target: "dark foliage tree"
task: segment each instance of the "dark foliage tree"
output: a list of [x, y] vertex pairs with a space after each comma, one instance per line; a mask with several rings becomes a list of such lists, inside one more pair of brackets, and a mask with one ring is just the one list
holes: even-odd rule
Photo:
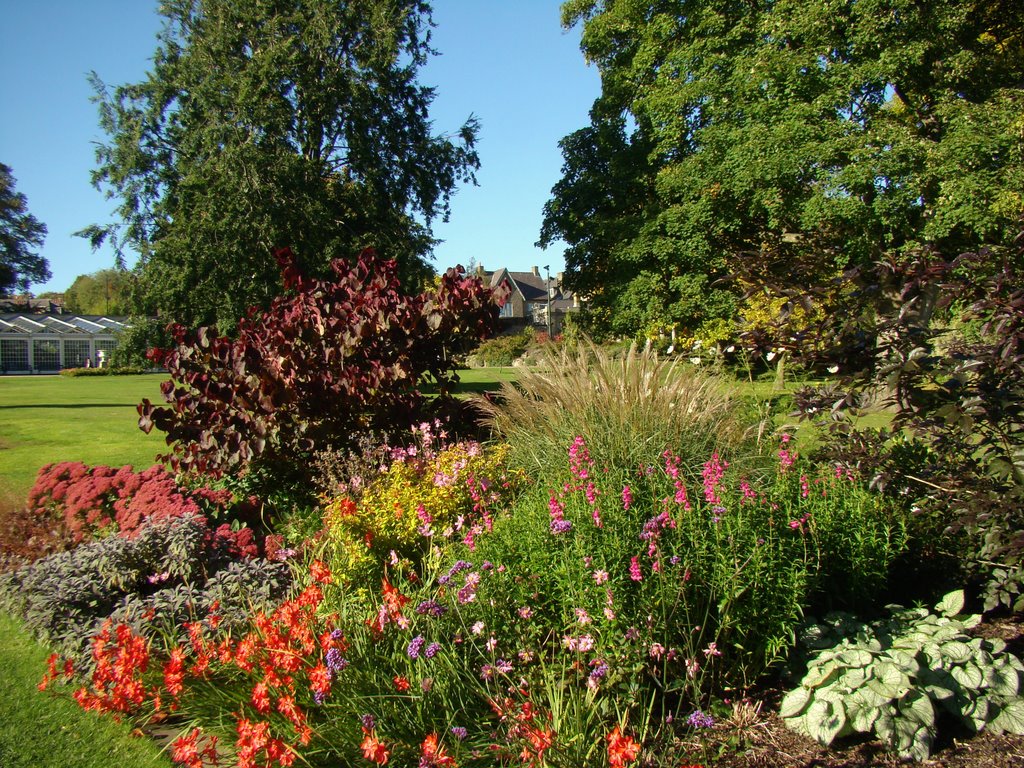
[[[585, 293], [591, 272], [602, 276], [597, 302], [612, 309], [639, 296], [653, 297], [664, 322], [709, 327], [730, 315], [737, 303], [720, 293], [743, 294], [731, 280], [742, 275], [797, 289], [831, 281], [847, 267], [891, 259], [902, 262], [929, 248], [949, 255], [1009, 241], [1024, 204], [1024, 153], [1020, 105], [1024, 90], [1024, 5], [1010, 0], [924, 3], [911, 0], [778, 0], [738, 3], [727, 0], [571, 0], [563, 5], [563, 23], [583, 25], [582, 51], [602, 72], [602, 93], [592, 113], [592, 126], [562, 143], [567, 167], [546, 209], [542, 241], [569, 243], [567, 283]], [[615, 172], [602, 173], [612, 154], [632, 158]], [[627, 323], [636, 331], [651, 319], [638, 315]], [[792, 264], [800, 262], [799, 282], [793, 285]]]
[[173, 330], [178, 344], [172, 349], [153, 353], [172, 375], [161, 387], [167, 407], [158, 407], [146, 400], [139, 407], [141, 429], [165, 431], [172, 451], [166, 458], [174, 469], [216, 476], [255, 469], [273, 470], [277, 482], [308, 476], [313, 451], [353, 448], [362, 434], [396, 435], [424, 416], [427, 403], [419, 388], [426, 381], [437, 385], [440, 396], [430, 403], [435, 410], [444, 406], [456, 377], [456, 360], [497, 329], [498, 305], [479, 279], [450, 268], [434, 288], [414, 296], [402, 292], [397, 263], [364, 251], [353, 265], [340, 259], [332, 262], [333, 280], [320, 280], [304, 276], [289, 250], [278, 253], [288, 295], [277, 297], [266, 312], [254, 311], [240, 322], [237, 340], [216, 336], [211, 329], [201, 328], [193, 335], [180, 325]]
[[51, 277], [47, 260], [36, 251], [42, 247], [47, 231], [46, 226], [29, 213], [25, 195], [15, 191], [15, 180], [10, 167], [0, 162], [0, 296], [16, 291], [26, 292], [31, 284], [44, 282]]
[[274, 2], [211, 0], [171, 0], [160, 5], [165, 20], [151, 70], [144, 81], [109, 90], [94, 76], [102, 126], [110, 140], [99, 148], [93, 182], [118, 201], [119, 224], [83, 230], [97, 245], [110, 237], [120, 254], [128, 247], [140, 254], [133, 300], [136, 313], [161, 315], [190, 327], [214, 323], [229, 332], [250, 305], [266, 307], [282, 288], [273, 252], [289, 246], [308, 273], [327, 277], [331, 260], [372, 246], [399, 263], [403, 280], [412, 286], [430, 274], [425, 261], [433, 245], [430, 223], [449, 214], [448, 201], [459, 183], [472, 180], [479, 161], [474, 149], [477, 127], [472, 117], [452, 136], [435, 135], [428, 113], [435, 92], [417, 83], [417, 73], [430, 54], [430, 5], [416, 0], [323, 0]]
[[[898, 286], [898, 307], [891, 317], [879, 317], [870, 337], [881, 341], [872, 349], [877, 365], [858, 369], [826, 389], [807, 389], [797, 394], [799, 411], [830, 426], [820, 451], [826, 458], [860, 466], [882, 492], [913, 506], [925, 533], [923, 545], [948, 555], [948, 564], [940, 579], [969, 580], [983, 593], [986, 610], [1001, 606], [1024, 612], [1024, 231], [1009, 248], [995, 246], [944, 261], [933, 254], [909, 262], [882, 264], [877, 278], [856, 281], [880, 290], [887, 285]], [[876, 399], [881, 380], [895, 418], [888, 429], [862, 429], [856, 424], [862, 405]], [[833, 347], [833, 354], [857, 356], [848, 341], [850, 318], [840, 311], [823, 334], [841, 343]], [[939, 326], [930, 321], [934, 313], [947, 321]]]

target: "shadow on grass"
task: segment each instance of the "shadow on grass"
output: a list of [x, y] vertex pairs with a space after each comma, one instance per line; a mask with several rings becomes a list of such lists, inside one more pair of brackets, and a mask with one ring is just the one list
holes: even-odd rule
[[130, 407], [134, 409], [139, 403], [77, 403], [73, 404], [67, 403], [55, 403], [51, 404], [26, 404], [0, 405], [0, 410], [17, 409], [73, 409], [96, 408], [126, 408]]

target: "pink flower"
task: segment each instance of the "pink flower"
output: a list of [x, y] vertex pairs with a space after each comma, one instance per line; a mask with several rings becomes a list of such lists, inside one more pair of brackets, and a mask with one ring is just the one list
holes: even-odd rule
[[593, 578], [598, 585], [602, 584], [608, 581], [608, 572], [604, 570], [597, 570], [592, 573]]
[[629, 575], [632, 580], [637, 582], [642, 581], [642, 575], [638, 557], [637, 556], [633, 556], [630, 561], [629, 571]]
[[629, 510], [632, 504], [633, 496], [630, 488], [628, 485], [623, 487], [621, 495], [624, 510]]

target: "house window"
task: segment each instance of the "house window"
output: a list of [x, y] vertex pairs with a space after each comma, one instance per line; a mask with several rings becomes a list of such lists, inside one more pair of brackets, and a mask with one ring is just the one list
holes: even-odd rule
[[514, 317], [513, 310], [513, 305], [511, 299], [509, 299], [501, 306], [500, 311], [500, 318], [510, 318]]

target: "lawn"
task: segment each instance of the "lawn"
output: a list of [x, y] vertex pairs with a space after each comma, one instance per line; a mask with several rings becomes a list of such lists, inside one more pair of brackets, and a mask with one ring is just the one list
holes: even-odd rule
[[132, 768], [168, 768], [172, 764], [153, 740], [133, 736], [129, 727], [97, 714], [84, 711], [69, 697], [39, 691], [36, 686], [45, 670], [48, 651], [33, 640], [7, 615], [0, 613], [0, 712], [0, 766], [8, 768], [107, 768], [116, 764]]
[[[155, 456], [165, 450], [162, 433], [146, 435], [138, 429], [136, 406], [144, 397], [160, 403], [159, 383], [167, 378], [164, 373], [138, 376], [80, 377], [46, 376], [0, 376], [0, 508], [14, 506], [23, 502], [40, 467], [53, 462], [70, 461], [117, 466], [128, 464], [140, 469], [153, 465]], [[516, 372], [512, 367], [460, 370], [460, 392], [473, 393], [496, 389], [499, 382], [513, 380]]]
[[155, 456], [165, 448], [161, 433], [146, 435], [138, 429], [135, 406], [144, 398], [160, 401], [159, 382], [167, 378], [161, 374], [138, 376], [114, 376], [73, 378], [58, 376], [0, 376], [0, 507], [21, 504], [33, 483], [38, 469], [46, 464], [61, 461], [79, 461], [89, 464], [132, 465], [138, 470], [155, 464]]

